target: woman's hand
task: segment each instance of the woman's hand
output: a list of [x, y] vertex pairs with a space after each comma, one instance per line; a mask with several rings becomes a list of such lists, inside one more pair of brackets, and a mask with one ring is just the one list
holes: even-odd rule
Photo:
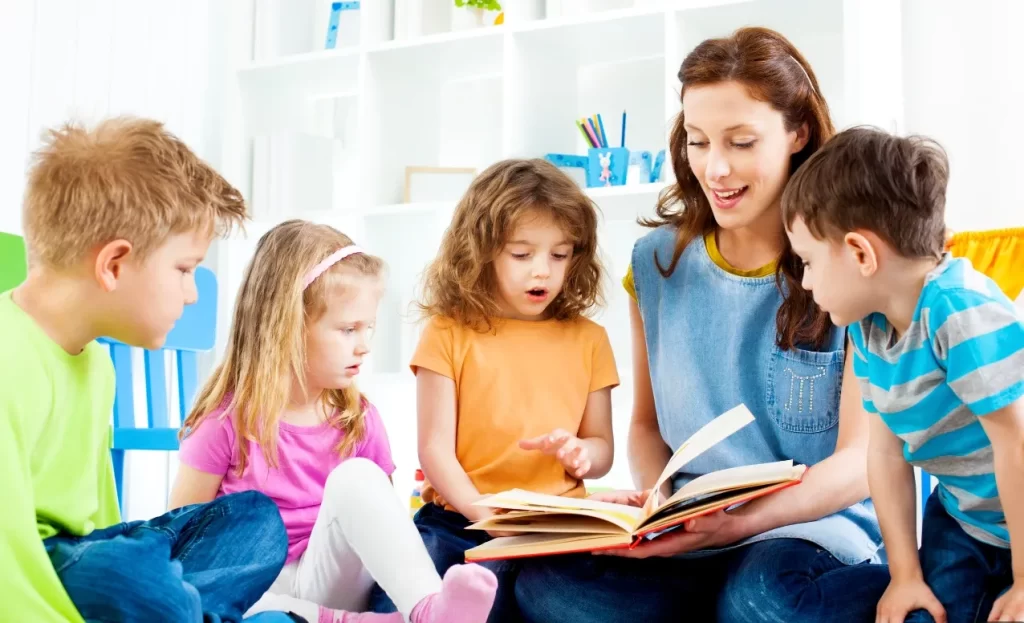
[[662, 535], [653, 540], [646, 540], [633, 549], [611, 550], [594, 553], [602, 555], [611, 555], [632, 558], [667, 557], [698, 550], [725, 546], [736, 542], [749, 535], [744, 533], [742, 517], [721, 510], [711, 514], [689, 520], [671, 532]]

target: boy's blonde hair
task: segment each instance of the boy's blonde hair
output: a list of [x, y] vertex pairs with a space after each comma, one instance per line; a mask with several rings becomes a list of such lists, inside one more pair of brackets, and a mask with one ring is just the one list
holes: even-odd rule
[[493, 263], [525, 215], [534, 210], [547, 213], [562, 227], [573, 243], [573, 256], [561, 291], [548, 308], [549, 317], [561, 320], [570, 320], [583, 316], [602, 301], [602, 266], [598, 256], [597, 230], [598, 214], [594, 204], [573, 180], [551, 163], [542, 159], [509, 159], [491, 165], [475, 179], [456, 207], [451, 224], [444, 234], [439, 253], [425, 273], [423, 300], [418, 305], [425, 317], [442, 316], [483, 331], [489, 330], [500, 311], [495, 298], [496, 280]]
[[124, 239], [133, 244], [132, 257], [143, 259], [170, 235], [195, 231], [218, 235], [244, 220], [247, 212], [242, 194], [157, 121], [130, 117], [119, 117], [103, 121], [90, 130], [72, 122], [44, 133], [42, 147], [36, 151], [29, 171], [23, 207], [23, 224], [30, 266], [39, 264], [65, 269], [112, 240]]
[[[331, 227], [298, 220], [289, 220], [278, 225], [262, 236], [246, 272], [237, 298], [225, 358], [214, 371], [199, 395], [179, 434], [182, 438], [218, 408], [225, 407], [232, 417], [239, 448], [238, 474], [244, 470], [248, 457], [248, 440], [257, 442], [270, 466], [277, 466], [276, 440], [281, 413], [288, 405], [293, 376], [303, 383], [305, 379], [305, 329], [325, 314], [330, 295], [351, 286], [360, 278], [371, 277], [379, 288], [383, 286], [384, 263], [380, 258], [364, 253], [353, 254], [334, 264], [304, 289], [303, 280], [308, 271], [337, 250], [353, 244], [349, 237]], [[337, 450], [342, 457], [348, 455], [365, 434], [364, 398], [354, 384], [345, 390], [327, 390], [321, 400], [329, 412], [329, 424], [346, 433]]]

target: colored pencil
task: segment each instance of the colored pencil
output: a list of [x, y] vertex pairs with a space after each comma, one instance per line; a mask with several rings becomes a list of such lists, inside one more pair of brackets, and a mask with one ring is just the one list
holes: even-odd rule
[[601, 114], [596, 115], [603, 143], [603, 147], [608, 148], [609, 146], [608, 138], [606, 133]]
[[589, 119], [584, 119], [584, 126], [587, 130], [591, 137], [592, 147], [596, 148], [600, 146], [600, 141], [598, 140], [596, 132], [593, 127]]
[[621, 147], [625, 148], [626, 129], [627, 117], [625, 109], [622, 114], [621, 140]]
[[575, 120], [576, 125], [583, 136], [586, 143], [592, 147], [590, 138], [588, 134], [579, 120]]

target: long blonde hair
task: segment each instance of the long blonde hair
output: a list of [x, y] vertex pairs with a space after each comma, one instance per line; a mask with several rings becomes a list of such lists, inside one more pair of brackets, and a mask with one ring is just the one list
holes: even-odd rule
[[[304, 289], [302, 281], [309, 270], [335, 251], [353, 243], [349, 237], [331, 227], [298, 220], [289, 220], [278, 225], [262, 236], [245, 274], [237, 299], [225, 358], [215, 370], [201, 391], [179, 434], [181, 438], [200, 425], [209, 414], [223, 407], [230, 415], [239, 444], [239, 475], [248, 461], [248, 440], [258, 443], [269, 465], [277, 467], [276, 443], [280, 416], [287, 406], [293, 378], [305, 385], [305, 329], [327, 312], [328, 295], [352, 284], [358, 277], [371, 277], [381, 284], [385, 265], [380, 258], [364, 253], [353, 254], [336, 263]], [[343, 390], [326, 390], [321, 399], [329, 414], [328, 423], [346, 433], [337, 450], [340, 456], [348, 455], [365, 434], [364, 412], [366, 400], [354, 384]]]

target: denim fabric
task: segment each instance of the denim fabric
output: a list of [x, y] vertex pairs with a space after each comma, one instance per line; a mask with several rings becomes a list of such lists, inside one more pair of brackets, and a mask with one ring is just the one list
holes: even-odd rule
[[[945, 609], [948, 623], [970, 623], [986, 621], [996, 598], [1011, 587], [1013, 581], [1010, 550], [981, 542], [969, 536], [944, 508], [937, 494], [933, 493], [927, 501], [923, 520], [920, 559], [925, 580]], [[926, 610], [917, 610], [907, 615], [906, 623], [934, 623], [934, 619]]]
[[252, 491], [221, 497], [210, 503], [183, 507], [151, 520], [123, 523], [95, 531], [84, 537], [54, 536], [43, 542], [59, 579], [86, 622], [157, 621], [220, 623], [241, 621], [246, 610], [269, 588], [283, 567], [287, 551], [287, 537], [276, 505], [265, 495]]
[[[835, 329], [824, 349], [799, 348], [783, 351], [776, 346], [776, 313], [784, 300], [772, 276], [758, 278], [735, 276], [712, 262], [703, 238], [697, 238], [686, 247], [672, 276], [663, 278], [655, 262], [655, 253], [663, 267], [669, 264], [674, 246], [675, 230], [669, 226], [653, 230], [635, 243], [632, 258], [634, 283], [645, 332], [652, 387], [661, 435], [673, 451], [711, 419], [743, 402], [757, 420], [694, 459], [672, 481], [676, 489], [702, 474], [734, 466], [791, 459], [810, 467], [831, 455], [837, 442], [840, 392], [845, 358], [845, 331]], [[880, 531], [871, 501], [867, 500], [813, 522], [781, 527], [737, 544], [742, 545], [773, 538], [800, 538], [816, 543], [845, 563], [884, 562]]]
[[846, 565], [824, 549], [804, 540], [782, 538], [763, 541], [705, 557], [632, 560], [609, 556], [577, 555], [534, 560], [523, 565], [514, 590], [525, 620], [533, 623], [642, 621], [646, 623], [685, 621], [719, 621], [731, 623], [873, 623], [876, 605], [889, 580], [887, 565], [866, 563]]
[[[465, 551], [488, 541], [492, 538], [484, 531], [464, 529], [471, 523], [459, 513], [446, 510], [436, 504], [430, 503], [423, 506], [414, 517], [414, 521], [439, 574], [443, 577], [450, 567], [465, 563]], [[488, 561], [480, 564], [495, 573], [498, 581], [498, 591], [487, 623], [501, 623], [521, 621], [515, 598], [514, 587], [520, 565], [511, 561]], [[398, 611], [379, 585], [375, 585], [370, 596], [370, 611], [380, 613], [388, 613]]]

